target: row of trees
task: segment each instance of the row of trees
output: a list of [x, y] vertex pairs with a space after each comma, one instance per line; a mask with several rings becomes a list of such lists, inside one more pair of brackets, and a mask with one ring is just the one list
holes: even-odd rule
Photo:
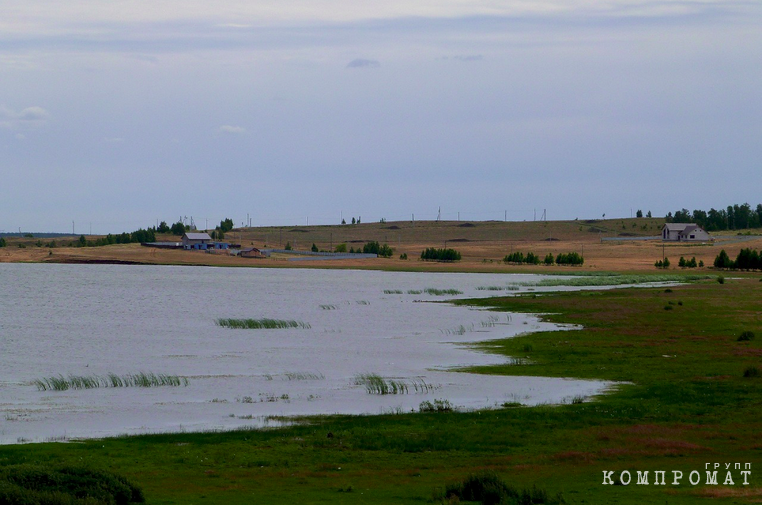
[[754, 210], [749, 203], [745, 203], [741, 205], [736, 204], [723, 209], [717, 210], [713, 208], [708, 211], [696, 210], [692, 212], [684, 208], [672, 214], [671, 212], [667, 214], [666, 221], [676, 223], [696, 223], [707, 231], [736, 230], [751, 228], [757, 228], [762, 226], [762, 204], [758, 204]]
[[[555, 258], [552, 253], [548, 253], [542, 261], [546, 265], [553, 265], [554, 263], [560, 265], [581, 265], [584, 263], [584, 259], [578, 252], [572, 252], [568, 253], [559, 253]], [[524, 264], [532, 264], [536, 265], [541, 263], [540, 257], [533, 252], [529, 252], [525, 255], [521, 252], [515, 252], [505, 256], [503, 260], [505, 263]]]
[[461, 254], [457, 251], [453, 249], [449, 248], [443, 249], [432, 248], [428, 248], [421, 252], [421, 260], [448, 261], [457, 261], [461, 260]]
[[149, 228], [147, 229], [139, 229], [130, 233], [123, 233], [115, 235], [111, 234], [94, 240], [89, 240], [83, 235], [80, 236], [78, 241], [74, 244], [77, 247], [96, 247], [117, 244], [156, 242], [156, 228]]
[[731, 260], [723, 248], [713, 262], [716, 268], [751, 270], [762, 270], [762, 255], [758, 251], [747, 248], [740, 251], [735, 261]]

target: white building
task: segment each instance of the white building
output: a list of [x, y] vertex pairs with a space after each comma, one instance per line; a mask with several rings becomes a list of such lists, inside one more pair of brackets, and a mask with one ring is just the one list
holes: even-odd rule
[[208, 244], [212, 243], [212, 238], [206, 233], [185, 233], [182, 238], [183, 247], [187, 249], [191, 248], [198, 249], [206, 249]]
[[700, 242], [713, 240], [707, 232], [697, 225], [692, 223], [666, 223], [662, 230], [662, 239], [666, 241], [691, 241]]

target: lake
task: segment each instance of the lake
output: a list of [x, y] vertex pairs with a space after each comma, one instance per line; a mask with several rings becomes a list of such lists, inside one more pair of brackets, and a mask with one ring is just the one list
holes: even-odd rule
[[[566, 329], [526, 315], [490, 312], [438, 302], [453, 298], [493, 296], [539, 288], [511, 286], [512, 292], [498, 288], [542, 278], [536, 275], [376, 272], [345, 270], [233, 268], [165, 266], [0, 264], [0, 444], [163, 432], [213, 430], [278, 424], [270, 417], [336, 413], [365, 414], [417, 411], [423, 401], [446, 400], [459, 409], [491, 408], [510, 401], [530, 404], [570, 402], [573, 397], [600, 394], [610, 383], [552, 378], [486, 376], [450, 371], [458, 367], [504, 363], [506, 358], [474, 350], [469, 344], [528, 332]], [[187, 376], [188, 386], [102, 388], [58, 391], [39, 391], [32, 381], [52, 377], [126, 375], [141, 372]], [[303, 322], [305, 327], [278, 329], [231, 329], [218, 326], [218, 318], [270, 318]], [[372, 394], [358, 379], [364, 374], [374, 374], [407, 386], [405, 394]], [[436, 290], [459, 290], [462, 294], [430, 294]]]

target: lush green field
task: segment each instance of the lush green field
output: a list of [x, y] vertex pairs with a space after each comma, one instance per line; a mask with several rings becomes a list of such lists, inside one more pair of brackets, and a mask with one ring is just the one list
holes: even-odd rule
[[[762, 500], [758, 472], [762, 463], [762, 377], [744, 377], [745, 370], [762, 369], [762, 282], [753, 278], [704, 281], [669, 289], [643, 288], [469, 301], [501, 310], [544, 313], [549, 320], [583, 325], [583, 330], [533, 334], [481, 345], [491, 351], [524, 358], [523, 364], [479, 369], [482, 373], [607, 379], [629, 382], [608, 395], [569, 405], [533, 407], [509, 406], [503, 409], [468, 413], [448, 412], [361, 417], [343, 416], [311, 419], [308, 424], [282, 429], [221, 433], [144, 436], [64, 444], [42, 444], [0, 447], [0, 468], [23, 463], [88, 466], [117, 473], [142, 488], [148, 504], [321, 503], [437, 503], [445, 486], [481, 470], [494, 470], [508, 483], [519, 488], [537, 485], [553, 495], [560, 492], [567, 503], [643, 504], [648, 503], [750, 503]], [[743, 486], [740, 470], [733, 470], [734, 486], [723, 486], [725, 463], [752, 463], [751, 485]], [[603, 485], [603, 470], [629, 470], [634, 476], [630, 486]], [[705, 463], [721, 463], [717, 486], [705, 484]], [[665, 469], [667, 485], [653, 486], [653, 474]], [[691, 470], [701, 471], [701, 484], [693, 487], [687, 480]], [[638, 471], [650, 471], [649, 485], [636, 485]], [[680, 486], [671, 486], [673, 469], [685, 474]], [[756, 340], [736, 341], [743, 331], [755, 332]]]

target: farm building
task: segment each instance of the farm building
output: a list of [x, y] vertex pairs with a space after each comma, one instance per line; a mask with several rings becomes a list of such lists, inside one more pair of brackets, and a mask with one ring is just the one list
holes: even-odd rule
[[267, 257], [262, 251], [256, 248], [245, 249], [240, 251], [240, 256], [248, 258], [263, 258]]
[[212, 244], [212, 238], [206, 233], [185, 233], [182, 238], [182, 244], [185, 249], [199, 249], [206, 250], [211, 242]]
[[662, 239], [666, 241], [694, 241], [699, 242], [712, 240], [710, 236], [707, 232], [697, 225], [692, 223], [666, 223], [662, 230]]

